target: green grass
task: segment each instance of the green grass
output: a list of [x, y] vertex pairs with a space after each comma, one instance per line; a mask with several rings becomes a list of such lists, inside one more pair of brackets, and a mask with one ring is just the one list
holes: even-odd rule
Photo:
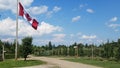
[[90, 59], [80, 58], [73, 58], [69, 59], [64, 59], [66, 60], [74, 62], [77, 62], [87, 64], [101, 67], [106, 68], [120, 68], [120, 62], [110, 61], [105, 60], [103, 61], [97, 60], [93, 59], [95, 60]]
[[16, 60], [18, 61], [13, 60], [9, 59], [11, 60], [6, 60], [2, 62], [0, 62], [0, 68], [8, 68], [21, 67], [32, 66], [36, 65], [45, 64], [45, 62], [36, 60], [26, 60], [28, 61], [20, 60]]

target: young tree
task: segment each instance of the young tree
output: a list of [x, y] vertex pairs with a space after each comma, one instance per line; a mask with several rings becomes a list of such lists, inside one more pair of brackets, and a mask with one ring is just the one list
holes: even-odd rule
[[84, 45], [81, 43], [77, 45], [78, 47], [78, 56], [84, 56], [84, 52], [83, 49]]
[[120, 58], [120, 45], [117, 51], [116, 58], [119, 62]]
[[110, 56], [111, 52], [111, 44], [110, 46], [109, 39], [106, 44], [104, 46], [104, 57], [108, 59], [112, 56]]
[[25, 62], [27, 57], [27, 56], [32, 53], [32, 37], [26, 37], [22, 39], [22, 50], [23, 48], [22, 52]]
[[4, 60], [2, 58], [2, 41], [0, 39], [0, 61]]
[[49, 50], [52, 50], [52, 44], [50, 40], [48, 44]]
[[120, 39], [118, 39], [118, 47], [116, 55], [116, 58], [119, 62], [120, 58]]

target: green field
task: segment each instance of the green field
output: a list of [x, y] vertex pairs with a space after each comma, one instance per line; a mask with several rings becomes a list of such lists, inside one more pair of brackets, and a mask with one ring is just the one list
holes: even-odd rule
[[28, 61], [20, 60], [16, 60], [18, 61], [13, 60], [9, 59], [11, 60], [6, 60], [2, 62], [0, 62], [0, 68], [8, 68], [21, 67], [31, 66], [38, 65], [45, 64], [45, 62], [36, 60], [26, 60]]
[[106, 60], [102, 60], [104, 61], [93, 59], [92, 61], [92, 59], [78, 58], [71, 58], [69, 59], [64, 59], [66, 60], [74, 62], [85, 63], [83, 64], [88, 64], [101, 67], [106, 68], [120, 68], [120, 62], [110, 61]]

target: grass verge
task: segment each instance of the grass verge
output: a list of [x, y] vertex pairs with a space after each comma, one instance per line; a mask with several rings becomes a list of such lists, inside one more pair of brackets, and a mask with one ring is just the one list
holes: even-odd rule
[[92, 61], [92, 59], [78, 58], [72, 58], [68, 59], [64, 59], [64, 60], [68, 60], [69, 61], [82, 63], [92, 65], [101, 67], [106, 68], [120, 68], [120, 62], [110, 61], [104, 60], [102, 61], [93, 59]]
[[45, 64], [45, 62], [38, 60], [31, 60], [23, 61], [25, 60], [20, 60], [14, 61], [16, 60], [8, 59], [10, 60], [6, 60], [2, 62], [0, 62], [0, 68], [9, 68], [22, 67], [31, 66], [38, 65]]

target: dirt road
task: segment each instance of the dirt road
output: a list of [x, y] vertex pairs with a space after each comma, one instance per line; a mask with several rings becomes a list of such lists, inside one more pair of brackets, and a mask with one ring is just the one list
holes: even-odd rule
[[47, 62], [47, 64], [43, 65], [34, 66], [30, 67], [23, 67], [26, 68], [100, 68], [102, 67], [98, 67], [90, 65], [79, 63], [67, 61], [58, 59], [59, 58], [55, 58], [43, 57], [32, 57], [32, 59], [39, 60], [41, 60]]

